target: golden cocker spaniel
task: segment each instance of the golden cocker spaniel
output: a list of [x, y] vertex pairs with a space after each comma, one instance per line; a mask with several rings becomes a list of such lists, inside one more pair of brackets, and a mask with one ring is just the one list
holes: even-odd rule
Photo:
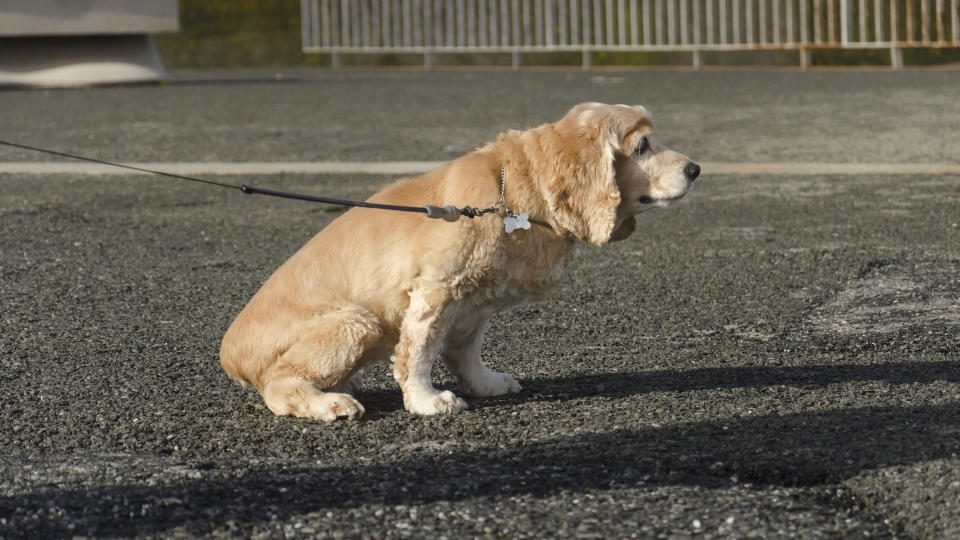
[[434, 389], [430, 372], [438, 354], [456, 378], [464, 395], [491, 396], [520, 391], [520, 386], [509, 374], [491, 371], [481, 361], [481, 345], [490, 317], [497, 311], [522, 302], [540, 300], [561, 280], [578, 240], [597, 245], [626, 238], [634, 231], [636, 214], [684, 197], [701, 169], [684, 156], [659, 144], [652, 134], [650, 117], [644, 107], [585, 103], [572, 108], [561, 120], [525, 131], [507, 131], [494, 142], [419, 177], [400, 180], [372, 196], [371, 202], [418, 206], [430, 204], [497, 208], [497, 213], [454, 222], [426, 219], [423, 215], [355, 207], [331, 223], [278, 268], [235, 319], [223, 338], [220, 353], [222, 367], [233, 379], [256, 386], [272, 412], [332, 421], [340, 417], [359, 418], [365, 410], [354, 397], [361, 386], [359, 370], [373, 363], [390, 359], [407, 411], [425, 415], [461, 412], [468, 404], [451, 392]]

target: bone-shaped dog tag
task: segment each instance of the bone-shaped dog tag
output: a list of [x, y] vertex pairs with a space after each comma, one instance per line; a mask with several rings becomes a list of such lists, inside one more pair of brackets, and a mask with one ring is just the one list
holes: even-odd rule
[[526, 213], [515, 214], [514, 212], [502, 218], [504, 219], [505, 230], [508, 234], [517, 229], [530, 229], [531, 226]]

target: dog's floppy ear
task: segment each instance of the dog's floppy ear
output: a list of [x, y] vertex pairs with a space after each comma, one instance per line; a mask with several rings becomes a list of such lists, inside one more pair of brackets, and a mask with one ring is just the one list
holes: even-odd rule
[[557, 224], [585, 242], [599, 246], [611, 241], [621, 197], [615, 176], [614, 158], [621, 140], [645, 113], [641, 108], [585, 103], [573, 108], [555, 127], [562, 140], [561, 155], [555, 160], [556, 170], [546, 197], [552, 215]]

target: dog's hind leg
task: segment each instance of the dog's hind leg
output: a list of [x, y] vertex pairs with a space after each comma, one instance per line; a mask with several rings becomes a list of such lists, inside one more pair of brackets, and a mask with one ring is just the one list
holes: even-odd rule
[[261, 377], [261, 391], [268, 407], [276, 414], [312, 418], [330, 422], [341, 416], [351, 419], [359, 418], [365, 412], [361, 404], [353, 397], [345, 393], [323, 390], [344, 388], [345, 384], [360, 366], [360, 357], [381, 338], [382, 330], [376, 317], [359, 306], [339, 305], [317, 315], [299, 335], [299, 339], [280, 355], [274, 363], [265, 369]]
[[442, 357], [449, 370], [455, 377], [461, 390], [468, 396], [493, 396], [518, 392], [522, 389], [512, 376], [506, 373], [492, 371], [484, 365], [481, 359], [481, 349], [483, 340], [489, 321], [489, 315], [469, 318], [450, 331], [447, 337]]

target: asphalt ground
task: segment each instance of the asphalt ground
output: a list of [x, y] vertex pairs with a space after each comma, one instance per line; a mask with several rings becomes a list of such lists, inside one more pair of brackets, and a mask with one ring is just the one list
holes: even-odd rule
[[[482, 351], [488, 365], [514, 374], [525, 390], [512, 396], [468, 400], [471, 408], [458, 416], [423, 418], [407, 413], [386, 365], [367, 372], [363, 420], [328, 424], [271, 415], [256, 392], [236, 386], [219, 370], [219, 339], [234, 316], [273, 270], [339, 212], [333, 208], [151, 177], [0, 174], [0, 321], [0, 537], [245, 536], [432, 537], [802, 537], [956, 538], [960, 530], [960, 180], [950, 175], [724, 176], [705, 170], [688, 198], [674, 207], [644, 214], [632, 238], [601, 248], [581, 246], [562, 285], [548, 301], [499, 314]], [[639, 103], [652, 109], [660, 140], [698, 160], [869, 163], [957, 162], [960, 151], [960, 72], [706, 72], [336, 73], [321, 71], [182, 72], [167, 85], [0, 93], [0, 138], [122, 161], [449, 160], [506, 130], [552, 121], [580, 100]], [[365, 197], [393, 178], [373, 175], [277, 175], [216, 179], [346, 198]], [[0, 148], [0, 163], [49, 158]], [[453, 380], [438, 366], [434, 381], [453, 390]]]

